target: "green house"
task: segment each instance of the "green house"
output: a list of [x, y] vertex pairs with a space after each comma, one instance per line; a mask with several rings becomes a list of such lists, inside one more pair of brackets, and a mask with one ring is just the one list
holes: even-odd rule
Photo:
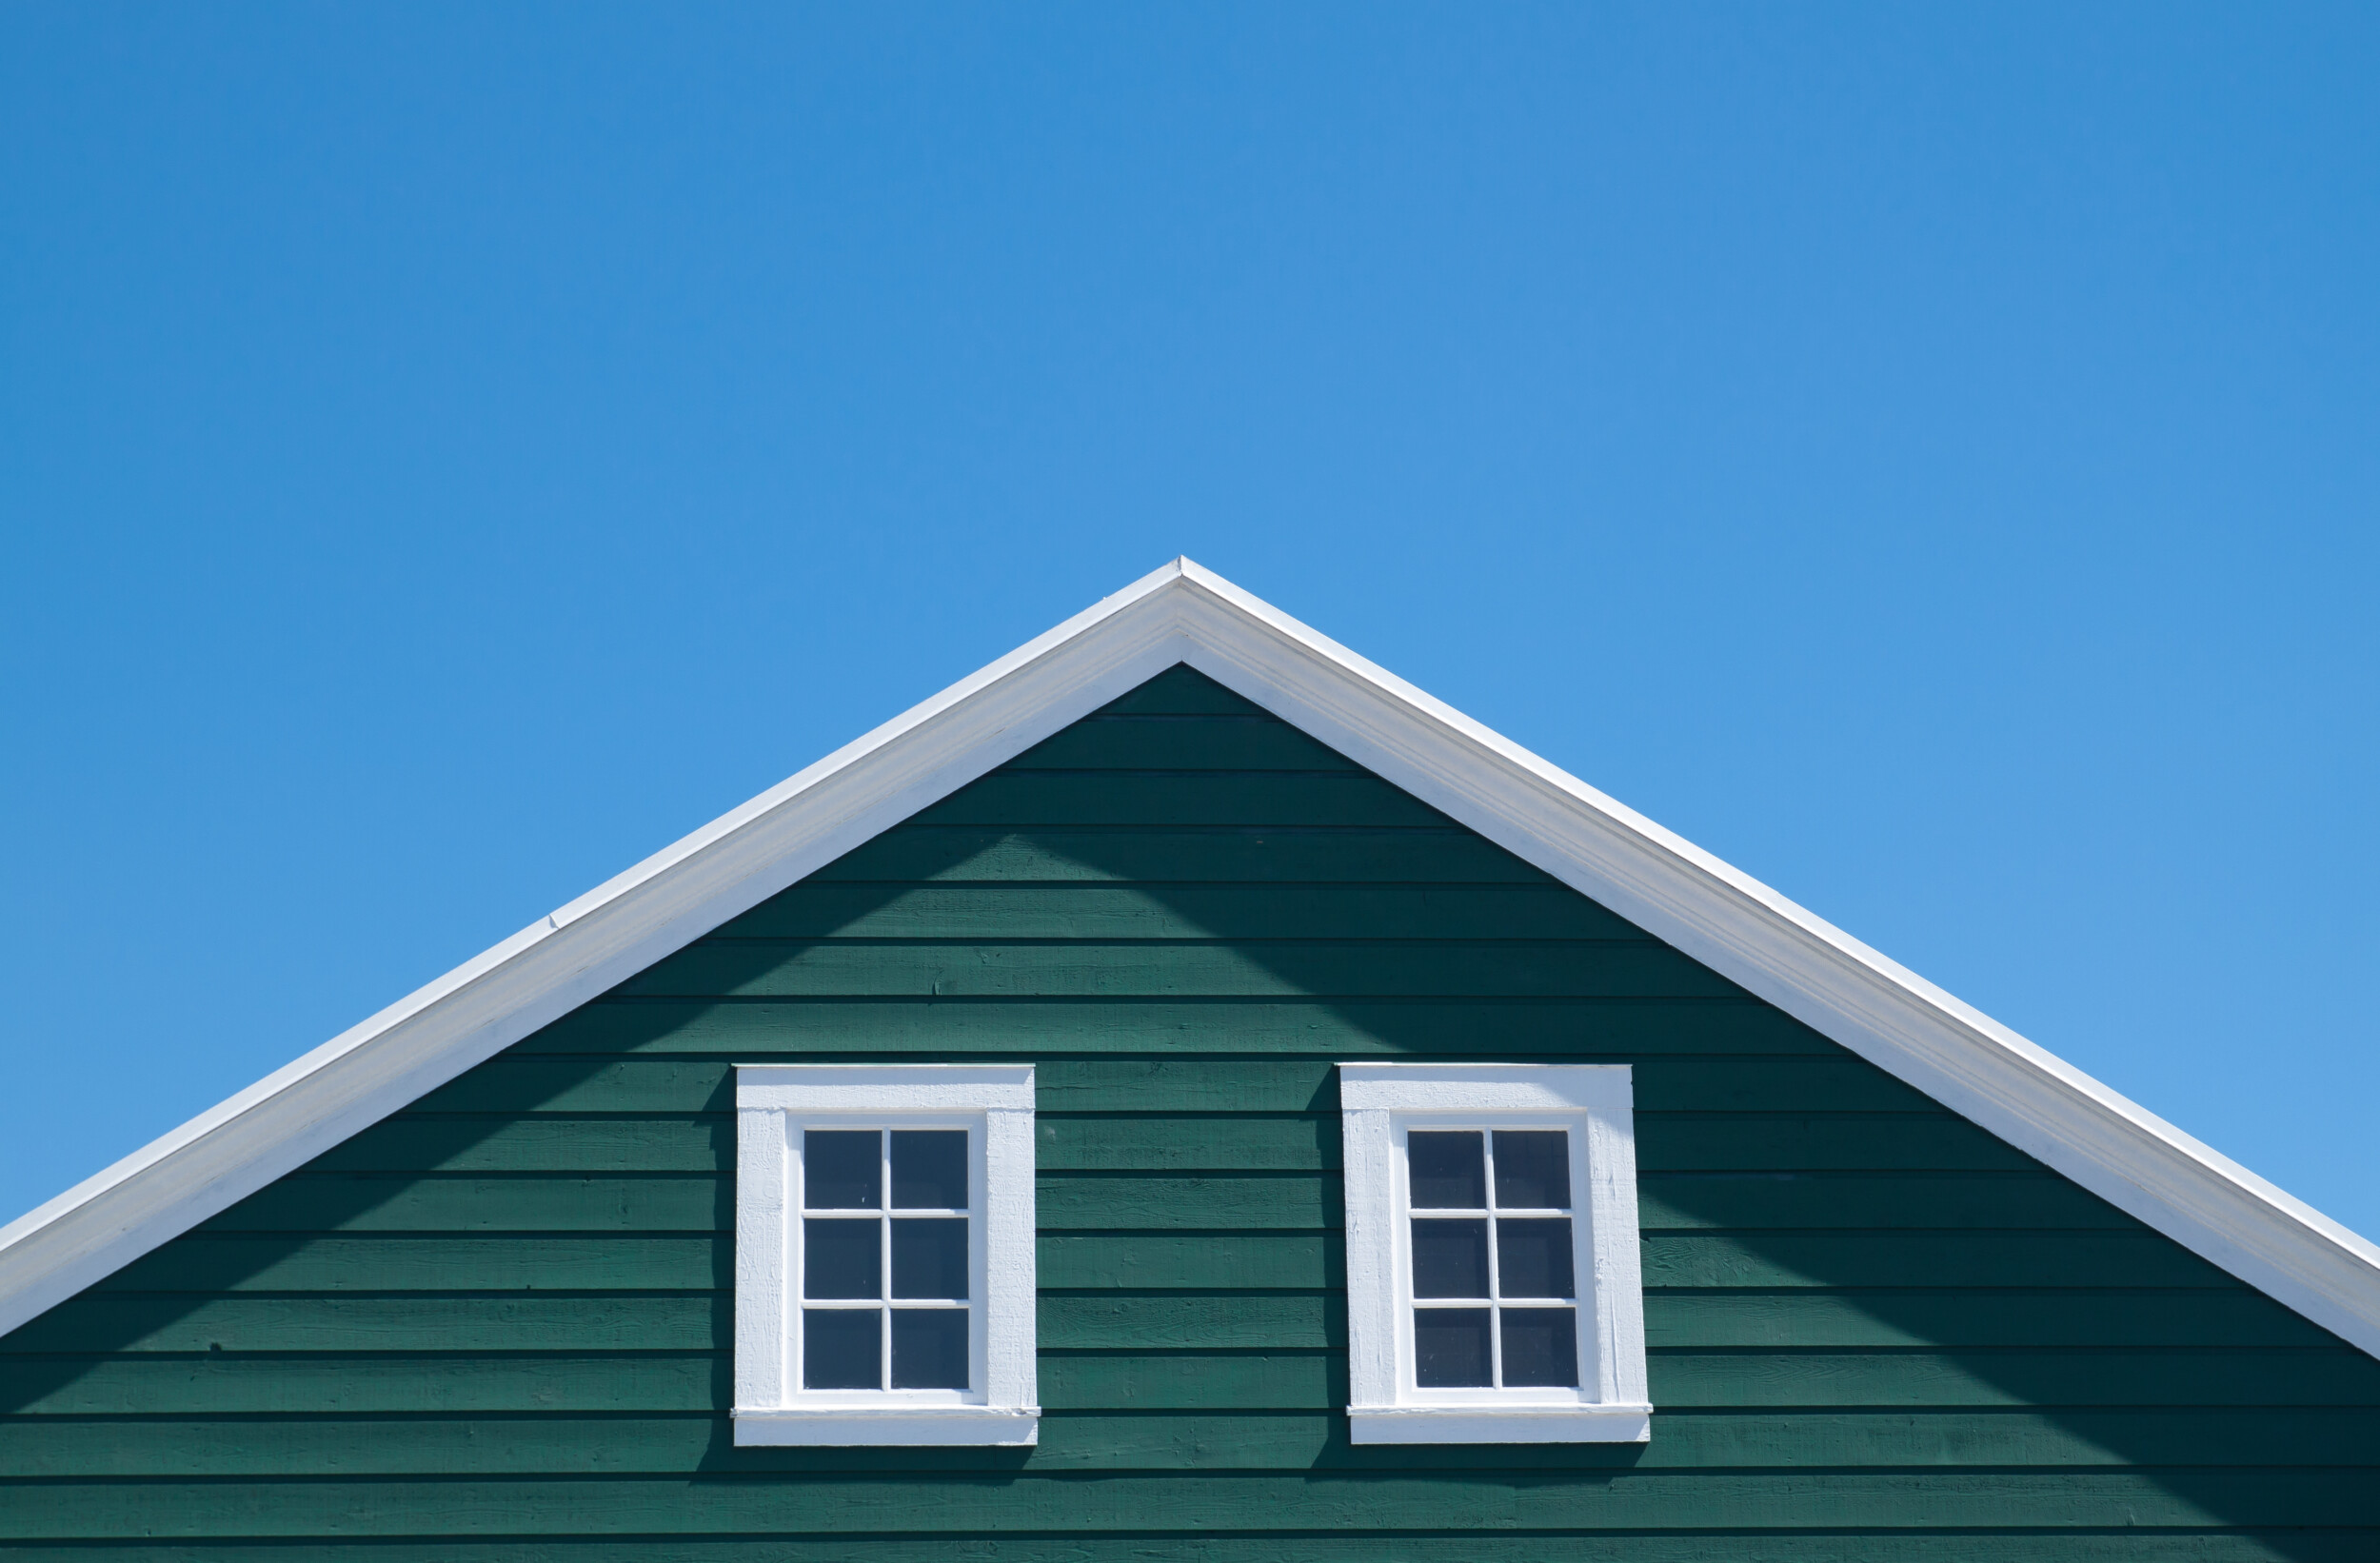
[[2380, 1251], [1765, 887], [1204, 570], [1181, 561], [1127, 588], [537, 923], [0, 1233], [0, 1549], [46, 1563], [1306, 1563], [2380, 1559]]

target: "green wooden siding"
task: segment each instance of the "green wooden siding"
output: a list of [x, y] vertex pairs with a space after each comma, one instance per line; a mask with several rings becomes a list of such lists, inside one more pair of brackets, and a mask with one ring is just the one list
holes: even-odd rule
[[[2352, 1559], [2380, 1557], [2380, 1365], [1594, 904], [1199, 676], [1176, 669], [4, 1339], [0, 1338], [0, 1544], [26, 1559], [258, 1563], [323, 1555], [387, 1563], [1500, 1563]], [[735, 1061], [1026, 1059], [1039, 1063], [1042, 1442], [1034, 1450], [738, 1450], [728, 1428]], [[1389, 1056], [1629, 1062], [1636, 1066], [1655, 1437], [1647, 1446], [1349, 1447], [1335, 1060]]]

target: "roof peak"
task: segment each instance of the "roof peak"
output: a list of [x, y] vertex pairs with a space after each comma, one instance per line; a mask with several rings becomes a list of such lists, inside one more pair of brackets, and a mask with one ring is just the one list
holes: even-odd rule
[[0, 1231], [0, 1333], [11, 1329], [220, 1211], [1177, 663], [1186, 663], [1636, 924], [2369, 1353], [2380, 1355], [2380, 1249], [1778, 894], [1192, 561], [1181, 555], [584, 895]]

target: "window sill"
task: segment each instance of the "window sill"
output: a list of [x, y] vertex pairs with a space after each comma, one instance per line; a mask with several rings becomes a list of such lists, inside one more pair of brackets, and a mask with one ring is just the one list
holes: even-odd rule
[[739, 1446], [1028, 1446], [1037, 1444], [1039, 1411], [978, 1406], [742, 1410], [734, 1411], [734, 1442]]
[[1652, 1406], [1620, 1404], [1585, 1406], [1449, 1406], [1349, 1408], [1350, 1439], [1353, 1444], [1538, 1443], [1564, 1442], [1648, 1442]]

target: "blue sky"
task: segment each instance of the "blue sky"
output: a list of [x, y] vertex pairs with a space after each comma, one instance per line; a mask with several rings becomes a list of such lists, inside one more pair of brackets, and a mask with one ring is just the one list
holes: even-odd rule
[[2353, 1226], [2380, 1234], [2373, 789], [2380, 643], [2380, 10], [2353, 6], [789, 7], [16, 5], [0, 11], [0, 700], [7, 730], [0, 1206], [25, 1210], [765, 785], [1174, 555], [1185, 552], [1743, 867]]

